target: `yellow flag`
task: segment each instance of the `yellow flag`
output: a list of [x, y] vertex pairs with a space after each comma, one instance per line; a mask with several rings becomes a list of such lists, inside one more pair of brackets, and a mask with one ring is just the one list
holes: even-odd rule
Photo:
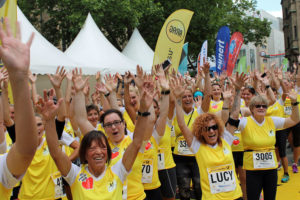
[[260, 68], [262, 74], [263, 72], [264, 74], [265, 69], [265, 65], [263, 64], [261, 64], [261, 70]]
[[190, 22], [193, 15], [192, 11], [184, 9], [181, 9], [174, 12], [168, 17], [163, 26], [160, 32], [156, 45], [153, 63], [153, 65], [162, 63], [169, 58], [172, 64], [172, 68], [177, 70], [178, 68], [182, 51], [182, 47], [185, 41], [185, 39]]
[[[17, 0], [0, 0], [0, 16], [1, 22], [3, 22], [5, 17], [9, 19], [11, 28], [15, 36], [16, 30], [17, 12]], [[13, 104], [13, 97], [11, 88], [10, 83], [8, 89], [8, 93], [9, 99], [11, 104]], [[0, 67], [3, 67], [3, 64], [1, 60], [0, 65], [1, 65]]]

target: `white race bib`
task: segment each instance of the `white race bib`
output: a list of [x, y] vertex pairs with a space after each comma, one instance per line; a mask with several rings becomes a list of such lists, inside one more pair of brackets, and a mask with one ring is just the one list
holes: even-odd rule
[[285, 115], [291, 115], [292, 113], [292, 107], [290, 106], [286, 106], [285, 105], [284, 110]]
[[254, 169], [270, 168], [274, 168], [275, 166], [275, 162], [274, 155], [272, 151], [261, 151], [263, 152], [254, 151], [253, 154], [253, 159]]
[[178, 139], [178, 150], [179, 154], [186, 155], [188, 155], [193, 154], [190, 150], [188, 146], [186, 141], [183, 136], [180, 136]]
[[158, 152], [158, 170], [162, 170], [165, 169], [165, 163], [164, 150], [163, 149], [159, 149]]
[[55, 198], [60, 198], [66, 196], [66, 193], [64, 192], [63, 185], [62, 177], [60, 173], [61, 172], [56, 172], [52, 174], [51, 177], [54, 183], [55, 187]]
[[153, 160], [151, 159], [147, 159], [143, 161], [142, 170], [142, 183], [152, 183], [153, 171]]
[[210, 188], [212, 194], [215, 194], [223, 192], [227, 192], [235, 190], [236, 186], [236, 182], [234, 174], [233, 166], [230, 163], [229, 165], [225, 165], [207, 169]]

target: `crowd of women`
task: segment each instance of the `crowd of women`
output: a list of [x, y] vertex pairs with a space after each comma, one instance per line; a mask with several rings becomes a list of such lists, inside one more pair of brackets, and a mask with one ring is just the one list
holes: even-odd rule
[[[19, 27], [15, 39], [6, 20], [6, 32], [0, 26], [0, 37], [2, 44], [0, 48], [0, 56], [6, 68], [0, 70], [1, 93], [0, 106], [0, 191], [1, 199], [131, 199], [164, 200], [175, 199], [177, 193], [180, 199], [190, 199], [193, 190], [195, 199], [220, 199], [224, 200], [241, 199], [258, 200], [262, 192], [265, 200], [274, 200], [276, 196], [278, 162], [282, 164], [285, 170], [281, 182], [287, 182], [289, 178], [286, 154], [286, 141], [288, 136], [294, 151], [293, 173], [299, 172], [297, 166], [300, 150], [299, 126], [300, 72], [283, 72], [273, 65], [267, 73], [252, 72], [248, 75], [242, 73], [227, 77], [225, 73], [211, 77], [209, 64], [205, 62], [197, 76], [192, 77], [188, 74], [183, 76], [168, 68], [164, 70], [161, 65], [154, 66], [151, 74], [144, 73], [142, 67], [137, 66], [136, 76], [129, 72], [122, 76], [118, 74], [102, 76], [99, 72], [93, 77], [83, 78], [81, 68], [68, 72], [62, 67], [58, 67], [55, 75], [48, 75], [53, 88], [43, 93], [42, 97], [37, 94], [36, 85], [37, 77], [29, 72], [31, 37], [26, 44], [20, 42]], [[89, 86], [89, 78], [95, 78], [97, 83], [93, 93]], [[8, 79], [11, 85], [14, 104], [8, 97]], [[66, 91], [61, 91], [61, 83], [66, 78], [67, 84]]]

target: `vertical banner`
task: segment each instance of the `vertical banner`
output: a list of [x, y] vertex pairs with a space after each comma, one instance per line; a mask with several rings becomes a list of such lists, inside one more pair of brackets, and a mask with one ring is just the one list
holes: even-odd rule
[[[17, 0], [0, 0], [0, 14], [1, 24], [4, 20], [4, 18], [8, 18], [10, 21], [10, 25], [12, 30], [15, 36], [16, 30], [17, 12]], [[10, 84], [9, 83], [8, 90], [8, 96], [11, 104], [13, 104], [13, 99], [12, 92]], [[3, 67], [3, 64], [1, 60], [0, 63], [0, 67]]]
[[187, 32], [193, 13], [191, 10], [181, 9], [174, 12], [168, 17], [163, 26], [161, 30], [156, 44], [153, 63], [154, 65], [162, 63], [169, 58], [172, 64], [171, 68], [178, 70], [179, 63], [183, 45], [184, 43]]
[[243, 73], [247, 73], [246, 56], [242, 56], [239, 61], [238, 64], [238, 70], [236, 70], [240, 73], [245, 72]]
[[216, 44], [216, 57], [215, 55], [216, 61], [216, 70], [218, 74], [221, 74], [222, 71], [227, 69], [228, 52], [228, 48], [230, 40], [230, 29], [226, 26], [222, 26], [219, 30], [217, 35]]
[[230, 42], [229, 50], [229, 54], [227, 68], [227, 75], [230, 76], [231, 76], [232, 73], [235, 66], [235, 64], [237, 60], [241, 47], [243, 43], [243, 35], [239, 32], [234, 32], [232, 36]]
[[188, 61], [188, 57], [187, 59], [188, 53], [188, 42], [183, 45], [181, 57], [180, 62], [178, 69], [178, 73], [179, 71], [181, 75], [185, 75], [183, 74], [185, 73], [189, 70], [187, 69]]
[[197, 63], [198, 75], [200, 72], [200, 66], [203, 66], [204, 65], [203, 60], [204, 59], [206, 63], [207, 61], [207, 57], [208, 45], [207, 40], [205, 40], [202, 45], [201, 50], [198, 56]]

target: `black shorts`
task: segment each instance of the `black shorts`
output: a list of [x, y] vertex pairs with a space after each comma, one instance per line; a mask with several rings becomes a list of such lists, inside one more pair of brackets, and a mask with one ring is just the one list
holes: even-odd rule
[[299, 123], [292, 127], [282, 130], [279, 131], [286, 132], [287, 136], [290, 132], [292, 132], [293, 140], [293, 146], [295, 147], [299, 147], [300, 145], [300, 121]]
[[237, 152], [232, 152], [235, 165], [235, 166], [237, 169], [240, 165], [242, 168], [243, 164], [243, 158], [244, 152], [240, 151], [235, 151]]
[[286, 157], [286, 143], [287, 137], [290, 131], [290, 128], [286, 129], [276, 131], [276, 142], [275, 146], [278, 147], [278, 150], [280, 158], [282, 158]]
[[177, 183], [176, 174], [176, 169], [174, 166], [173, 168], [161, 170], [158, 171], [159, 177], [161, 184], [160, 188], [161, 190], [162, 196], [165, 198], [175, 198], [176, 196], [176, 187]]

